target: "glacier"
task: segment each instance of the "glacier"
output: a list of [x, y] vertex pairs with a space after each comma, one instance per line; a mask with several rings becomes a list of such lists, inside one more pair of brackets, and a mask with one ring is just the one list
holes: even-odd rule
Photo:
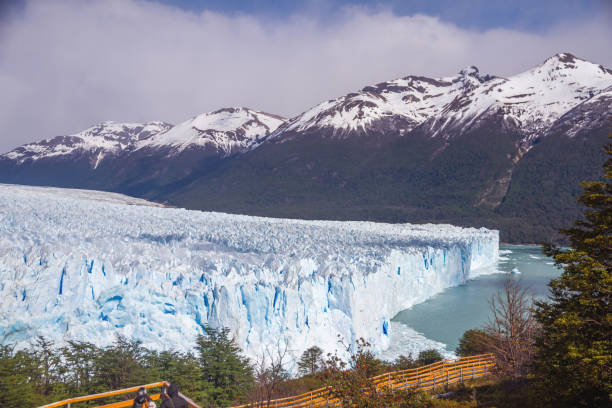
[[[313, 345], [347, 357], [338, 340], [353, 346], [358, 338], [364, 338], [378, 355], [389, 353], [396, 324], [390, 321], [397, 313], [427, 299], [450, 286], [458, 285], [479, 274], [492, 272], [499, 257], [499, 231], [441, 225], [422, 225], [276, 219], [171, 208], [114, 193], [0, 184], [0, 343], [26, 345], [36, 336], [45, 336], [56, 341], [79, 340], [107, 346], [119, 334], [139, 340], [148, 348], [190, 350], [204, 326], [229, 328], [245, 354], [254, 360], [265, 351], [285, 346], [293, 359]], [[419, 351], [419, 344], [408, 344], [406, 353]], [[413, 343], [427, 339], [415, 335]], [[433, 344], [425, 340], [422, 347]]]

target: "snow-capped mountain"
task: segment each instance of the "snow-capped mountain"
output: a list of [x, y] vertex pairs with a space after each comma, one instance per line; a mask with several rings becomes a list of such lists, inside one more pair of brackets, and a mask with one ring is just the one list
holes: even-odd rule
[[[338, 335], [348, 345], [362, 337], [371, 343], [376, 353], [387, 349], [394, 340], [392, 318], [400, 311], [423, 301], [447, 287], [458, 285], [479, 274], [494, 272], [499, 252], [497, 231], [441, 225], [382, 224], [367, 222], [341, 222], [274, 219], [165, 208], [137, 199], [109, 193], [65, 189], [0, 185], [0, 300], [0, 344], [25, 344], [40, 334], [55, 341], [78, 340], [104, 345], [112, 342], [116, 333], [141, 342], [149, 348], [190, 350], [204, 325], [229, 328], [240, 346], [253, 359], [286, 344], [290, 355], [297, 359], [306, 348], [316, 345], [332, 353], [338, 346]], [[432, 347], [432, 341], [418, 337], [400, 351], [405, 354]]]
[[466, 131], [473, 124], [495, 114], [502, 114], [506, 124], [520, 130], [527, 140], [541, 135], [561, 116], [584, 101], [595, 96], [612, 85], [612, 71], [601, 66], [577, 58], [570, 54], [562, 53], [549, 58], [542, 64], [530, 70], [508, 78], [480, 74], [476, 67], [468, 67], [455, 76], [435, 79], [415, 76], [411, 76], [366, 87], [359, 91], [322, 103], [292, 119], [278, 129], [274, 136], [280, 138], [297, 133], [318, 133], [322, 131], [337, 137], [345, 137], [351, 133], [368, 135], [372, 133], [393, 133], [400, 135], [410, 132], [420, 125], [426, 126], [431, 136], [441, 135], [448, 137], [454, 133]]
[[410, 76], [366, 87], [359, 91], [324, 102], [289, 120], [280, 116], [241, 107], [223, 109], [199, 115], [175, 126], [162, 122], [140, 124], [105, 122], [70, 136], [61, 136], [25, 145], [0, 156], [20, 164], [27, 161], [82, 153], [91, 156], [92, 167], [96, 167], [105, 156], [144, 149], [148, 151], [162, 150], [169, 155], [175, 155], [188, 149], [203, 149], [224, 157], [254, 149], [267, 140], [286, 140], [300, 134], [317, 134], [343, 138], [351, 134], [397, 136], [404, 135], [420, 127], [432, 137], [440, 135], [446, 138], [466, 130], [494, 115], [502, 116], [504, 126], [517, 129], [526, 142], [542, 135], [562, 116], [584, 102], [591, 106], [605, 100], [605, 96], [597, 97], [612, 88], [612, 71], [566, 53], [561, 53], [549, 58], [542, 64], [530, 70], [508, 78], [480, 74], [475, 66], [468, 67], [455, 76], [440, 78]]
[[282, 117], [241, 107], [220, 109], [214, 112], [204, 113], [175, 126], [163, 122], [135, 123], [118, 123], [110, 121], [104, 122], [72, 135], [56, 137], [24, 145], [0, 156], [13, 161], [19, 165], [27, 161], [35, 162], [42, 159], [71, 160], [76, 156], [89, 158], [92, 168], [96, 169], [105, 157], [127, 155], [143, 149], [150, 155], [176, 155], [188, 149], [202, 150], [222, 157], [245, 152], [257, 146], [284, 121]]
[[372, 130], [381, 132], [394, 131], [400, 134], [410, 131], [420, 124], [443, 113], [451, 103], [492, 78], [488, 76], [481, 76], [475, 67], [470, 67], [461, 71], [457, 76], [437, 79], [415, 76], [411, 76], [366, 87], [359, 92], [351, 93], [333, 100], [326, 101], [290, 120], [276, 132], [275, 136], [282, 136], [286, 133], [297, 132], [306, 133], [329, 129], [333, 135], [346, 136], [352, 132], [367, 134]]
[[176, 153], [189, 148], [201, 147], [213, 149], [223, 156], [227, 156], [236, 153], [242, 153], [258, 146], [267, 136], [278, 128], [286, 120], [280, 116], [252, 110], [247, 108], [238, 107], [236, 108], [225, 108], [213, 112], [201, 114], [170, 129], [145, 140], [140, 141], [137, 145], [137, 149], [148, 148], [163, 148], [168, 147]]
[[171, 125], [163, 122], [135, 123], [119, 123], [108, 121], [91, 127], [81, 132], [72, 135], [56, 137], [24, 145], [13, 150], [1, 156], [7, 159], [13, 160], [18, 164], [22, 164], [26, 161], [36, 161], [42, 159], [67, 157], [77, 155], [82, 155], [90, 158], [92, 167], [96, 168], [105, 156], [120, 154], [134, 149], [137, 142], [145, 140], [158, 133], [166, 131], [171, 128]]

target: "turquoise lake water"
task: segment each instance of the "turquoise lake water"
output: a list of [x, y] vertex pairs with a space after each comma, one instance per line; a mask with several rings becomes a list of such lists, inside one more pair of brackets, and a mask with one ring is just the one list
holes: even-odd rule
[[[502, 273], [496, 273], [475, 278], [462, 285], [448, 289], [423, 303], [414, 306], [410, 309], [400, 312], [392, 321], [402, 323], [421, 333], [426, 337], [447, 344], [447, 351], [454, 351], [458, 344], [458, 340], [466, 330], [479, 327], [487, 322], [489, 315], [489, 301], [492, 295], [502, 288], [507, 275], [520, 281], [535, 298], [545, 298], [548, 293], [548, 282], [560, 275], [561, 270], [554, 267], [552, 260], [543, 254], [540, 247], [532, 246], [519, 246], [509, 245], [500, 247], [500, 260], [496, 268]], [[521, 273], [510, 273], [517, 270]]]

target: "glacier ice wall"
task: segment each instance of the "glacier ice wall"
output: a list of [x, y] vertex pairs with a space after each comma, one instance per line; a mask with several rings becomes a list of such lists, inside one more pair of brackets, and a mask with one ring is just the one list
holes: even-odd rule
[[363, 336], [379, 354], [388, 348], [392, 326], [389, 320], [398, 312], [424, 300], [450, 286], [458, 285], [496, 263], [498, 256], [498, 231], [447, 226], [273, 219], [159, 207], [137, 199], [115, 194], [77, 190], [0, 185], [0, 343], [24, 344], [38, 334], [57, 340], [77, 339], [103, 345], [113, 341], [115, 332], [142, 341], [146, 347], [190, 349], [203, 325], [230, 328], [243, 350], [252, 358], [285, 342], [293, 357], [314, 344], [329, 352], [338, 349], [338, 336], [348, 345]]

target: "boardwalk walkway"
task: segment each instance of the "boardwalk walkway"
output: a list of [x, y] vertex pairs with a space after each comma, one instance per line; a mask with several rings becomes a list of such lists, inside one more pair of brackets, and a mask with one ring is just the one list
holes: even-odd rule
[[[447, 360], [418, 368], [387, 373], [371, 378], [377, 390], [389, 389], [394, 390], [404, 389], [413, 390], [429, 390], [467, 380], [484, 376], [490, 373], [495, 365], [494, 357], [490, 353], [451, 360]], [[341, 401], [334, 397], [329, 386], [295, 396], [262, 402], [257, 402], [230, 408], [257, 408], [261, 407], [278, 408], [307, 408], [340, 407]], [[102, 399], [136, 392], [141, 386], [129, 388], [92, 395], [73, 398], [46, 405], [39, 408], [74, 407], [80, 402]], [[119, 408], [132, 406], [132, 399], [100, 406], [95, 408]], [[148, 389], [157, 389], [169, 384], [164, 381], [150, 384], [142, 386]], [[181, 394], [191, 408], [200, 408], [197, 404]], [[153, 400], [160, 400], [160, 393], [150, 395]]]

